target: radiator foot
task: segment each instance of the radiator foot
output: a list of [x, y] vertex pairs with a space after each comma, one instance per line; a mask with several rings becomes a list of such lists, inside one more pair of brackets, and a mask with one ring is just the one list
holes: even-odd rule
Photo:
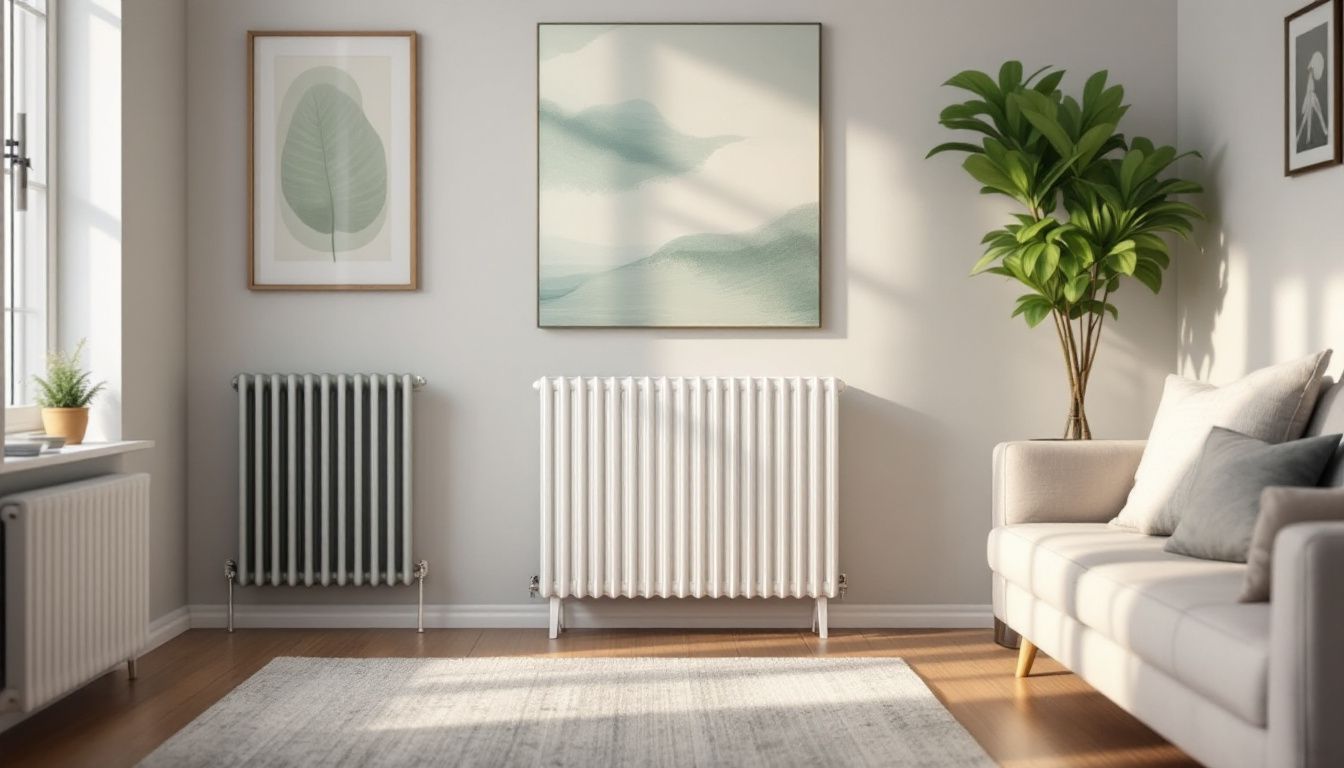
[[227, 608], [227, 633], [233, 633], [234, 629], [234, 613], [233, 590], [237, 575], [237, 566], [234, 560], [230, 559], [225, 561], [224, 572], [228, 585]]
[[828, 598], [823, 596], [815, 599], [813, 614], [813, 618], [812, 631], [816, 633], [820, 639], [828, 639]]
[[138, 678], [138, 669], [137, 658], [133, 656], [127, 659], [128, 680], [134, 680]]
[[424, 630], [424, 581], [429, 571], [428, 563], [424, 560], [420, 560], [416, 564], [414, 571], [414, 576], [417, 580], [418, 590], [417, 623], [417, 633], [423, 634]]
[[549, 638], [553, 640], [558, 638], [559, 634], [564, 628], [564, 607], [562, 598], [552, 596], [550, 599], [550, 609]]

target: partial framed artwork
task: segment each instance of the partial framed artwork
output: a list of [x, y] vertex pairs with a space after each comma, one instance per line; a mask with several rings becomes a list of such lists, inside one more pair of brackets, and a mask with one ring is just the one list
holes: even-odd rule
[[821, 25], [816, 23], [543, 23], [538, 25], [538, 169], [537, 323], [539, 327], [738, 328], [815, 328], [821, 325]]
[[1344, 59], [1340, 42], [1341, 0], [1319, 0], [1285, 18], [1285, 174], [1290, 176], [1341, 163], [1344, 158], [1344, 134], [1340, 130], [1344, 119], [1344, 90], [1341, 86], [1341, 73], [1344, 69]]
[[370, 32], [250, 31], [249, 36], [249, 288], [256, 290], [415, 290], [418, 286], [417, 100], [417, 40], [415, 32]]

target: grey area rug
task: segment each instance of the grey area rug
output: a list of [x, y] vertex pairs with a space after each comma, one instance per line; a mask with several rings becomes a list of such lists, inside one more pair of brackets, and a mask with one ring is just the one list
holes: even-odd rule
[[993, 766], [992, 761], [902, 660], [891, 658], [556, 659], [552, 658], [391, 659], [278, 658], [248, 679], [146, 758], [146, 766], [778, 766]]

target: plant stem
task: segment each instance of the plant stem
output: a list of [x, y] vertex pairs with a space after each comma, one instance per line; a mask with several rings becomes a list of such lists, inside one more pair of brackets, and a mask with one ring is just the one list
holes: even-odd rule
[[1087, 421], [1085, 410], [1086, 380], [1090, 372], [1090, 366], [1084, 368], [1077, 340], [1073, 333], [1072, 325], [1066, 313], [1057, 310], [1052, 313], [1066, 365], [1070, 388], [1070, 408], [1064, 436], [1067, 439], [1091, 439], [1090, 427]]

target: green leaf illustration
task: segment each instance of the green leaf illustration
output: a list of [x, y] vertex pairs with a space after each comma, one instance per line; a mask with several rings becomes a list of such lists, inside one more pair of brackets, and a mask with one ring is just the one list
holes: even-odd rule
[[377, 221], [387, 199], [387, 165], [382, 141], [357, 102], [346, 93], [330, 84], [320, 83], [306, 89], [295, 109], [286, 134], [281, 154], [281, 185], [285, 200], [301, 221], [315, 231], [329, 236], [333, 261], [336, 257], [336, 232], [357, 233]]

